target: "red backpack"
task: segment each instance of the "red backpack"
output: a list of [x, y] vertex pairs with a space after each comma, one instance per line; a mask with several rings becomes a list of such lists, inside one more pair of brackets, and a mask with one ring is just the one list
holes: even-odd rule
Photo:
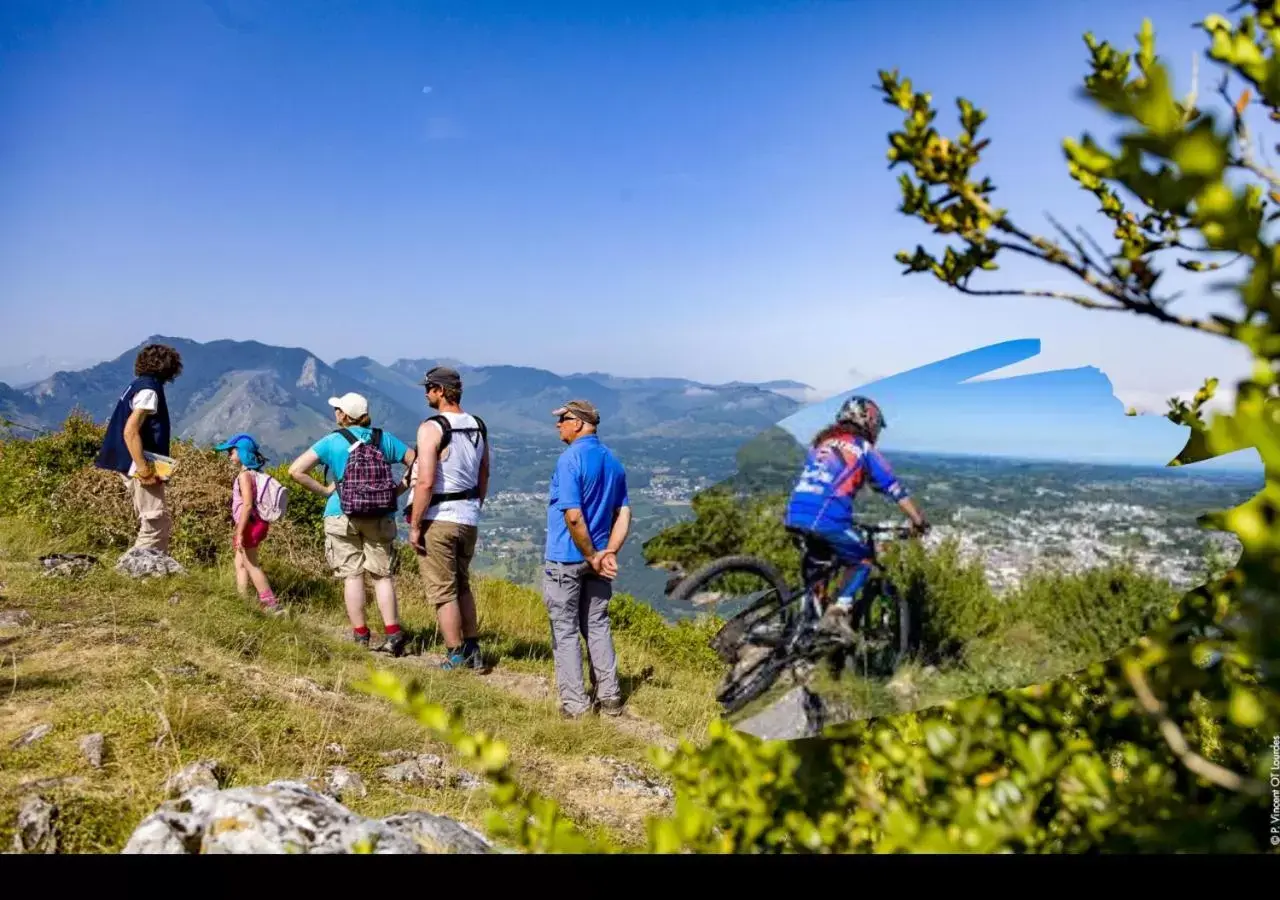
[[342, 477], [336, 481], [342, 512], [350, 518], [376, 518], [396, 513], [396, 485], [390, 465], [381, 449], [382, 429], [373, 429], [369, 442], [360, 441], [352, 432], [344, 428], [338, 431], [351, 446]]

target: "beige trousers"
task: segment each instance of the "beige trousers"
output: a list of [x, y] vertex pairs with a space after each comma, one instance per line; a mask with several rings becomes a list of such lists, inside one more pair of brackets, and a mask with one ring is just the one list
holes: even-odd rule
[[165, 482], [161, 481], [150, 485], [143, 485], [138, 479], [120, 475], [129, 495], [139, 522], [139, 529], [134, 548], [152, 548], [168, 554], [172, 530], [172, 517], [166, 505], [165, 491], [166, 487]]

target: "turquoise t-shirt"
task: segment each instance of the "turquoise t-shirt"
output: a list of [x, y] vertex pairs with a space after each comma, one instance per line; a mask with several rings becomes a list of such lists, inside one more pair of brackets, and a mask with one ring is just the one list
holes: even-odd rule
[[[320, 462], [326, 466], [334, 480], [342, 478], [351, 446], [342, 435], [335, 431], [316, 442], [310, 449], [319, 457]], [[392, 434], [384, 430], [380, 447], [391, 465], [402, 463], [408, 452], [407, 446]], [[342, 515], [341, 502], [336, 491], [327, 498], [324, 517], [338, 517]], [[371, 439], [373, 428], [358, 426], [349, 426], [348, 430], [359, 440], [366, 441]]]

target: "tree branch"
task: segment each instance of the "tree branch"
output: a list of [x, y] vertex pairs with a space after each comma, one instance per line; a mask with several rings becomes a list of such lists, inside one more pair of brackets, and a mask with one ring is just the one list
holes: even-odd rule
[[1268, 182], [1273, 191], [1280, 191], [1280, 175], [1272, 169], [1258, 162], [1253, 155], [1250, 133], [1243, 117], [1243, 112], [1251, 93], [1247, 87], [1239, 99], [1233, 102], [1228, 92], [1228, 76], [1224, 75], [1218, 87], [1218, 93], [1232, 111], [1233, 131], [1237, 141], [1240, 157], [1230, 160], [1232, 165], [1246, 170]]
[[989, 290], [973, 289], [961, 284], [955, 284], [956, 288], [963, 293], [973, 296], [984, 296], [988, 297], [1001, 296], [1044, 297], [1065, 300], [1085, 308], [1106, 311], [1124, 312], [1129, 311], [1128, 307], [1107, 305], [1086, 297], [1065, 292], [1042, 290], [1009, 289], [1005, 290], [999, 289]]
[[1175, 756], [1188, 770], [1210, 782], [1226, 789], [1251, 795], [1261, 795], [1263, 785], [1252, 779], [1248, 779], [1232, 771], [1211, 762], [1192, 751], [1180, 729], [1164, 712], [1164, 705], [1154, 696], [1139, 666], [1130, 660], [1122, 664], [1124, 674], [1144, 711], [1156, 720], [1160, 733]]

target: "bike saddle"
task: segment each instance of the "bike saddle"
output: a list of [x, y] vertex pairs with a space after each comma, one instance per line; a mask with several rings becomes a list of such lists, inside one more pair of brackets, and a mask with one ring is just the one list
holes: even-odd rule
[[837, 555], [830, 543], [813, 533], [791, 528], [785, 529], [801, 551], [812, 561], [819, 564], [834, 561]]

